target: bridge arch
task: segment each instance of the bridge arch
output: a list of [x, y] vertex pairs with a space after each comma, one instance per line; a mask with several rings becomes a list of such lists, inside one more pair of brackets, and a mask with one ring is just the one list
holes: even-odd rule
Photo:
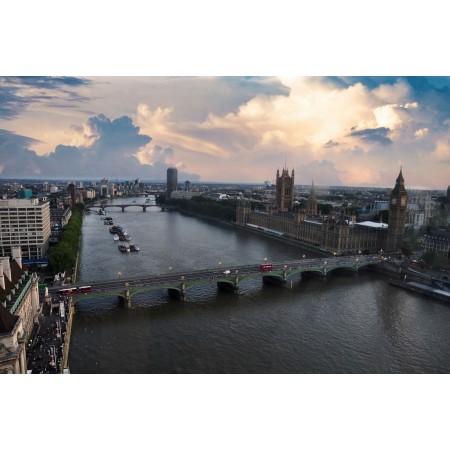
[[276, 270], [269, 272], [260, 272], [258, 266], [239, 266], [226, 276], [217, 274], [217, 270], [201, 271], [201, 275], [192, 270], [193, 279], [189, 280], [189, 275], [176, 274], [159, 282], [149, 279], [147, 284], [131, 284], [137, 280], [130, 279], [130, 286], [126, 283], [119, 286], [117, 280], [113, 280], [116, 284], [107, 291], [103, 290], [100, 283], [97, 291], [93, 284], [93, 292], [72, 295], [73, 305], [86, 298], [96, 298], [116, 296], [130, 307], [132, 297], [141, 293], [167, 289], [169, 296], [186, 300], [186, 290], [195, 286], [216, 283], [219, 290], [224, 290], [239, 294], [239, 285], [241, 281], [260, 278], [263, 282], [281, 286], [285, 286], [288, 279], [293, 279], [296, 275], [300, 280], [303, 274], [314, 274], [324, 277], [329, 273], [340, 270], [356, 273], [364, 267], [381, 263], [380, 258], [372, 257], [357, 262], [352, 258], [336, 260], [327, 259], [295, 262], [289, 267], [289, 263], [278, 263], [273, 266], [285, 267], [281, 270]]

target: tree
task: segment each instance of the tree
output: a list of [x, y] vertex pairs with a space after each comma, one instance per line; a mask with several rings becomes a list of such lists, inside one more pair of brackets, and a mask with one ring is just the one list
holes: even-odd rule
[[427, 251], [422, 255], [422, 259], [427, 265], [431, 266], [433, 270], [439, 270], [448, 264], [448, 259], [446, 254], [442, 252], [434, 251]]
[[79, 243], [81, 234], [82, 222], [82, 214], [83, 206], [80, 204], [76, 204], [72, 209], [72, 215], [68, 223], [64, 229], [61, 237], [61, 241], [57, 244], [49, 258], [50, 267], [54, 273], [63, 272], [74, 267], [79, 250]]
[[334, 207], [330, 204], [325, 204], [319, 203], [317, 206], [319, 212], [323, 215], [329, 215], [333, 208]]
[[401, 248], [401, 251], [404, 256], [409, 257], [411, 256], [412, 252], [411, 246], [407, 244], [403, 244]]

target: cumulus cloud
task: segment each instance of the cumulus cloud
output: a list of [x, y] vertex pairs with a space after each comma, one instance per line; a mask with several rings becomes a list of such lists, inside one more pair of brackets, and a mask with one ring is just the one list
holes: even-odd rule
[[[140, 133], [140, 128], [133, 124], [131, 118], [125, 116], [112, 120], [101, 114], [87, 120], [84, 126], [72, 128], [72, 133], [82, 135], [77, 139], [84, 145], [58, 145], [52, 152], [45, 156], [39, 156], [27, 147], [36, 141], [4, 130], [0, 135], [0, 152], [2, 169], [1, 176], [24, 176], [37, 175], [55, 177], [98, 178], [105, 175], [111, 178], [120, 178], [139, 177], [143, 179], [162, 180], [166, 178], [166, 171], [169, 166], [165, 161], [167, 157], [174, 154], [173, 149], [164, 149], [156, 146], [147, 151], [143, 150], [152, 139], [150, 136]], [[183, 174], [179, 177], [188, 176], [193, 180], [197, 180], [198, 176], [194, 174]], [[147, 155], [147, 161], [141, 161], [138, 156], [143, 151], [142, 155]]]
[[3, 177], [14, 177], [22, 175], [29, 177], [41, 175], [41, 171], [39, 163], [39, 157], [33, 152], [28, 150], [27, 146], [36, 142], [36, 140], [25, 136], [18, 135], [7, 130], [0, 130], [0, 172]]
[[416, 131], [415, 130], [414, 136], [419, 138], [425, 136], [428, 132], [429, 131], [428, 128], [421, 128]]
[[442, 163], [446, 163], [450, 162], [450, 143], [448, 139], [444, 139], [446, 140], [439, 140], [436, 144], [434, 151], [432, 152], [430, 156], [435, 160], [438, 162]]
[[151, 148], [147, 146], [136, 153], [136, 156], [142, 164], [149, 164], [162, 163], [166, 164], [171, 162], [171, 159], [174, 155], [174, 150], [169, 147], [163, 147], [159, 145], [155, 145], [151, 147]]
[[[207, 171], [209, 179], [221, 179], [225, 172], [232, 181], [244, 181], [249, 175], [249, 167], [253, 178], [267, 179], [285, 157], [296, 167], [306, 167], [308, 163], [325, 160], [332, 162], [338, 175], [333, 178], [344, 184], [378, 182], [382, 183], [386, 165], [394, 166], [397, 159], [405, 161], [416, 160], [421, 152], [432, 151], [433, 147], [422, 141], [420, 149], [414, 146], [419, 134], [423, 136], [434, 126], [437, 131], [444, 132], [443, 124], [429, 111], [433, 106], [429, 103], [423, 104], [425, 95], [418, 87], [417, 79], [412, 86], [407, 78], [386, 77], [382, 78], [338, 79], [304, 77], [300, 78], [281, 78], [282, 83], [287, 87], [288, 94], [259, 93], [233, 111], [222, 115], [211, 113], [202, 121], [187, 121], [181, 122], [174, 120], [175, 111], [171, 109], [152, 108], [144, 104], [140, 105], [136, 121], [144, 130], [151, 129], [157, 142], [165, 146], [177, 145], [177, 151], [194, 166]], [[314, 166], [318, 169], [326, 170], [324, 166]]]
[[[398, 169], [397, 161], [403, 161], [407, 183], [417, 179], [423, 185], [425, 173], [433, 173], [433, 186], [448, 183], [443, 162], [447, 160], [446, 144], [449, 140], [450, 118], [450, 77], [299, 77], [283, 78], [249, 77], [116, 77], [112, 78], [72, 79], [11, 79], [0, 85], [0, 95], [9, 101], [0, 102], [0, 119], [8, 120], [9, 129], [23, 136], [33, 136], [38, 141], [22, 144], [22, 149], [32, 149], [46, 159], [46, 165], [54, 170], [64, 161], [79, 162], [83, 172], [92, 167], [114, 171], [126, 161], [123, 171], [144, 169], [160, 174], [168, 164], [196, 172], [209, 181], [259, 181], [270, 179], [287, 157], [289, 167], [303, 168], [295, 178], [302, 184], [311, 182], [307, 169], [343, 184], [361, 184], [374, 183], [389, 186]], [[333, 171], [325, 164], [318, 164], [324, 160], [333, 166]], [[105, 117], [121, 117], [111, 121]]]

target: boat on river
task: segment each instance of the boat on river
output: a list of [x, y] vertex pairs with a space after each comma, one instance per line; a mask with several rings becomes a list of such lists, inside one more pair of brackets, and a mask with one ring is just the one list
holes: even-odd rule
[[136, 244], [130, 244], [130, 246], [129, 247], [131, 252], [138, 252], [140, 249], [138, 245]]
[[130, 252], [130, 250], [129, 246], [128, 246], [124, 244], [119, 244], [118, 247], [119, 251], [122, 252]]

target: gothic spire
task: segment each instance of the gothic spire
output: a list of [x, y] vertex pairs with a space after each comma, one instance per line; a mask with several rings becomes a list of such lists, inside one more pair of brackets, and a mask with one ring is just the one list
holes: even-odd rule
[[396, 183], [399, 184], [404, 184], [404, 179], [402, 173], [402, 165], [400, 168], [400, 171], [398, 176], [396, 180]]

